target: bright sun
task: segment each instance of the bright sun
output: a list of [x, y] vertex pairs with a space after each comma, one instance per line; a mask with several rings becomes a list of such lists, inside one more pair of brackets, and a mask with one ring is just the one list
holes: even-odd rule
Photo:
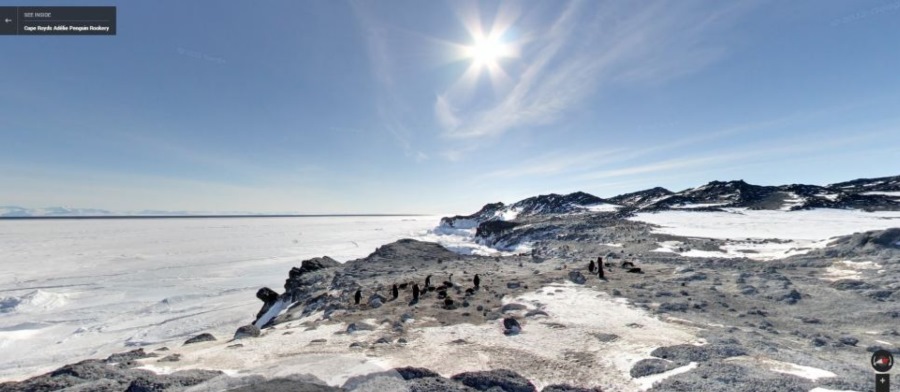
[[465, 55], [473, 60], [473, 63], [478, 66], [494, 66], [499, 59], [511, 56], [511, 51], [509, 46], [501, 42], [498, 37], [482, 36], [475, 37], [473, 45], [469, 46], [465, 48]]

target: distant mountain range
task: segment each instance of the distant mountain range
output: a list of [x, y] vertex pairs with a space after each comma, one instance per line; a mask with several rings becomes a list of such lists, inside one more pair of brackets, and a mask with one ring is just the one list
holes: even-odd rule
[[132, 216], [137, 217], [192, 216], [225, 216], [236, 215], [240, 216], [261, 215], [257, 213], [241, 212], [206, 212], [184, 211], [144, 210], [138, 211], [112, 211], [100, 209], [82, 208], [53, 207], [32, 209], [15, 206], [0, 206], [0, 218], [56, 217], [128, 217]]
[[483, 222], [508, 221], [523, 217], [552, 214], [611, 212], [619, 214], [628, 214], [636, 212], [673, 210], [716, 211], [725, 208], [739, 208], [792, 211], [817, 208], [858, 209], [870, 211], [900, 211], [900, 176], [869, 179], [860, 179], [823, 186], [797, 184], [776, 186], [763, 186], [748, 184], [742, 180], [722, 182], [713, 181], [702, 186], [675, 192], [659, 187], [620, 195], [605, 199], [582, 192], [577, 192], [566, 195], [551, 194], [531, 197], [509, 205], [500, 202], [487, 204], [475, 214], [442, 218], [441, 226], [463, 229], [477, 228]]
[[0, 217], [72, 217], [95, 216], [158, 216], [181, 215], [192, 215], [192, 213], [184, 211], [160, 211], [150, 210], [126, 212], [115, 212], [101, 209], [56, 207], [40, 208], [33, 209], [15, 206], [0, 206]]

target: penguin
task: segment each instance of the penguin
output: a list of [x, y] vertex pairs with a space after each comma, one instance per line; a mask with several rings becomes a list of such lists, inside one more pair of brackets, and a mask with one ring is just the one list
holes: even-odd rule
[[598, 277], [598, 278], [602, 279], [606, 279], [604, 274], [602, 257], [598, 257], [597, 263]]
[[420, 294], [420, 289], [418, 284], [414, 284], [413, 287], [413, 301], [418, 301]]
[[362, 295], [361, 296], [361, 291], [359, 288], [354, 295], [355, 304], [358, 305], [359, 305]]
[[443, 286], [447, 288], [453, 287], [454, 285], [452, 282], [452, 278], [453, 274], [451, 273], [448, 280], [443, 282]]
[[474, 285], [474, 286], [476, 289], [480, 288], [480, 278], [478, 274], [475, 274], [473, 281]]
[[426, 289], [431, 286], [431, 276], [433, 275], [428, 275], [425, 280], [425, 285]]
[[392, 293], [393, 299], [397, 299], [399, 295], [399, 290], [397, 285], [395, 283], [392, 288]]
[[593, 260], [591, 260], [588, 267], [590, 273], [593, 273], [595, 269], [595, 264]]

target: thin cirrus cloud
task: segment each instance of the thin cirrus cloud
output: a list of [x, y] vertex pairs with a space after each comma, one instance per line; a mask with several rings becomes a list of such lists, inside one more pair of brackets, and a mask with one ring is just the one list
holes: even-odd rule
[[471, 94], [463, 94], [453, 87], [438, 95], [434, 104], [435, 121], [442, 127], [444, 137], [451, 139], [477, 139], [500, 136], [511, 130], [549, 124], [596, 93], [607, 83], [628, 83], [661, 81], [698, 71], [724, 55], [724, 49], [705, 43], [702, 38], [726, 24], [745, 7], [725, 6], [721, 9], [699, 13], [694, 4], [686, 2], [641, 4], [629, 3], [571, 2], [547, 28], [528, 42], [518, 61], [525, 65], [517, 75], [510, 75], [514, 80], [512, 86], [487, 105], [471, 103]]
[[573, 181], [587, 181], [655, 173], [663, 173], [686, 169], [715, 167], [720, 165], [784, 160], [803, 155], [828, 154], [842, 150], [848, 146], [856, 144], [864, 144], [884, 137], [889, 131], [880, 130], [862, 134], [858, 134], [843, 138], [829, 139], [812, 143], [805, 141], [786, 139], [775, 140], [769, 143], [757, 146], [753, 149], [745, 149], [723, 152], [702, 156], [679, 157], [631, 166], [594, 171], [571, 177]]

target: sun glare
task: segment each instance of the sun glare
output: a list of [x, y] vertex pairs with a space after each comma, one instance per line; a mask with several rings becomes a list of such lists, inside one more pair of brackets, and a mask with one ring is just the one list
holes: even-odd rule
[[501, 42], [498, 37], [484, 36], [477, 36], [471, 46], [466, 47], [465, 54], [467, 57], [471, 58], [474, 64], [480, 66], [491, 66], [496, 64], [499, 59], [510, 56], [511, 52], [509, 46]]

